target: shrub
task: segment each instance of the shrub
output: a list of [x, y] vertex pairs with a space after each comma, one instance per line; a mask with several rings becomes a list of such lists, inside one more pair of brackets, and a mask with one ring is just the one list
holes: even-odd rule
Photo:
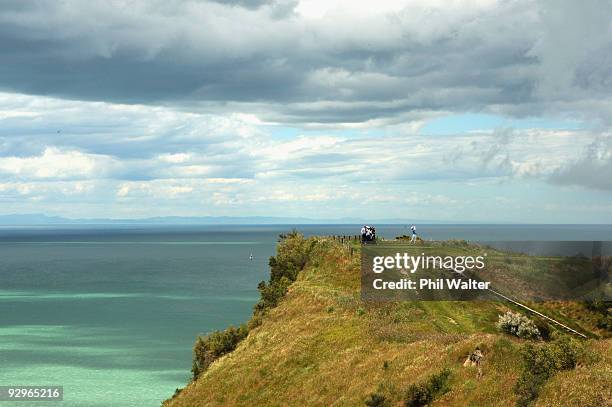
[[437, 397], [445, 393], [449, 390], [448, 382], [451, 372], [449, 369], [444, 369], [440, 372], [430, 376], [426, 382], [419, 384], [412, 384], [408, 389], [406, 393], [404, 406], [408, 407], [420, 407], [428, 405]]
[[291, 281], [295, 281], [299, 272], [304, 268], [308, 260], [311, 251], [314, 245], [315, 241], [310, 239], [305, 239], [303, 235], [294, 230], [288, 234], [280, 236], [280, 243], [277, 248], [277, 254], [269, 259], [270, 273], [270, 283], [285, 277]]
[[604, 314], [608, 313], [611, 306], [612, 306], [612, 302], [608, 301], [598, 300], [588, 300], [590, 301], [585, 301], [585, 305], [588, 310], [589, 308], [589, 310], [597, 313]]
[[389, 403], [385, 396], [379, 393], [371, 393], [368, 399], [366, 399], [365, 404], [366, 406], [371, 407], [385, 407], [389, 406]]
[[519, 313], [514, 313], [511, 311], [507, 311], [504, 315], [500, 315], [497, 324], [496, 323], [497, 328], [503, 332], [525, 339], [540, 339], [541, 337], [540, 332], [534, 322], [525, 316]]
[[231, 326], [223, 331], [216, 331], [204, 337], [200, 336], [197, 338], [194, 347], [194, 354], [192, 366], [193, 380], [197, 379], [199, 375], [205, 371], [213, 362], [222, 356], [234, 350], [240, 341], [244, 339], [248, 334], [248, 328], [244, 324], [237, 328]]
[[551, 328], [549, 324], [542, 320], [539, 320], [535, 321], [536, 328], [537, 328], [540, 334], [541, 339], [547, 341], [551, 339], [551, 335], [552, 333]]
[[424, 385], [420, 385], [412, 384], [408, 389], [406, 394], [405, 407], [418, 407], [425, 406], [430, 403], [433, 399], [431, 394]]
[[287, 291], [289, 286], [297, 279], [298, 274], [306, 265], [316, 241], [312, 239], [305, 239], [303, 235], [293, 230], [290, 234], [281, 234], [276, 256], [272, 256], [269, 261], [270, 271], [270, 278], [268, 282], [263, 281], [259, 283], [258, 288], [260, 295], [260, 299], [254, 308], [254, 314], [256, 315], [265, 313], [268, 309], [276, 307]]
[[607, 315], [603, 315], [598, 317], [596, 324], [598, 328], [610, 331], [612, 331], [612, 318], [609, 314]]
[[249, 331], [250, 331], [258, 327], [262, 324], [262, 316], [257, 314], [254, 314], [248, 322], [247, 325]]
[[429, 380], [429, 388], [434, 397], [446, 393], [449, 389], [447, 383], [451, 373], [450, 369], [443, 369], [440, 373], [432, 375]]
[[538, 397], [539, 391], [543, 384], [558, 371], [573, 369], [576, 365], [579, 352], [579, 349], [576, 343], [566, 337], [562, 337], [550, 343], [538, 345], [528, 344], [522, 349], [523, 367], [522, 372], [514, 388], [514, 390], [518, 397], [516, 406], [523, 407], [527, 406]]
[[260, 299], [254, 309], [255, 313], [262, 313], [268, 309], [276, 307], [281, 298], [283, 298], [292, 282], [287, 277], [283, 276], [278, 280], [267, 283], [263, 281], [259, 283], [258, 288], [260, 295]]
[[612, 331], [612, 314], [610, 310], [612, 306], [612, 301], [592, 300], [585, 303], [586, 308], [593, 312], [597, 314], [597, 319], [596, 326], [601, 329]]

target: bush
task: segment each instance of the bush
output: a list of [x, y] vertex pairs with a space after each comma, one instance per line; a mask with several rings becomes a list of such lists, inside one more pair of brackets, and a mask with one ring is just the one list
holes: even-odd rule
[[262, 316], [257, 314], [254, 314], [248, 322], [247, 325], [249, 331], [250, 331], [258, 327], [262, 324], [263, 320]]
[[272, 256], [269, 261], [270, 271], [270, 278], [268, 282], [263, 281], [259, 283], [258, 288], [260, 295], [260, 299], [254, 308], [254, 314], [256, 315], [265, 313], [268, 309], [276, 307], [287, 291], [289, 286], [297, 279], [298, 274], [306, 265], [316, 241], [312, 239], [305, 239], [303, 235], [293, 230], [290, 234], [281, 234], [276, 256]]
[[523, 407], [527, 406], [538, 397], [539, 390], [544, 383], [558, 371], [573, 369], [576, 365], [579, 352], [578, 345], [567, 337], [562, 337], [548, 344], [537, 345], [529, 344], [525, 345], [522, 352], [523, 364], [523, 369], [514, 389], [518, 397], [516, 406]]
[[193, 380], [197, 379], [199, 375], [205, 371], [213, 362], [222, 356], [234, 350], [240, 341], [244, 339], [248, 334], [248, 328], [244, 324], [237, 328], [231, 326], [223, 331], [216, 331], [204, 337], [199, 336], [196, 340], [194, 347], [194, 354], [192, 366]]
[[594, 312], [602, 314], [606, 314], [608, 313], [611, 306], [612, 306], [612, 302], [608, 301], [598, 300], [591, 300], [589, 301], [585, 301], [585, 305], [587, 309]]
[[420, 407], [428, 405], [437, 397], [445, 393], [449, 390], [448, 382], [451, 372], [449, 369], [444, 369], [440, 372], [430, 376], [425, 383], [417, 384], [412, 384], [408, 389], [406, 393], [404, 406], [408, 407]]
[[604, 330], [611, 331], [612, 331], [612, 316], [608, 315], [603, 315], [598, 317], [596, 324], [597, 327]]
[[389, 403], [385, 396], [379, 393], [372, 393], [366, 401], [365, 400], [365, 405], [369, 407], [385, 407], [389, 406]]
[[551, 339], [552, 332], [549, 324], [542, 320], [536, 320], [535, 324], [540, 334], [541, 339], [548, 341]]
[[269, 261], [270, 271], [270, 282], [277, 281], [284, 277], [291, 281], [295, 281], [299, 272], [304, 268], [308, 260], [313, 247], [316, 241], [309, 239], [305, 239], [303, 235], [294, 230], [290, 233], [282, 236], [281, 234], [276, 256], [272, 256]]
[[608, 301], [598, 300], [592, 300], [585, 303], [586, 308], [593, 312], [597, 314], [597, 319], [596, 326], [601, 329], [612, 331], [612, 314], [610, 310], [612, 306], [612, 302]]
[[519, 313], [514, 313], [511, 311], [507, 311], [504, 315], [500, 315], [497, 324], [496, 323], [497, 328], [503, 332], [525, 339], [541, 339], [540, 332], [534, 322], [525, 316]]
[[277, 281], [267, 283], [263, 281], [259, 283], [258, 288], [260, 295], [260, 299], [255, 306], [255, 313], [262, 313], [268, 309], [276, 307], [281, 298], [283, 298], [292, 282], [287, 277], [283, 276]]
[[405, 407], [418, 407], [425, 406], [430, 403], [433, 399], [431, 394], [424, 385], [420, 385], [412, 384], [408, 389], [406, 394]]

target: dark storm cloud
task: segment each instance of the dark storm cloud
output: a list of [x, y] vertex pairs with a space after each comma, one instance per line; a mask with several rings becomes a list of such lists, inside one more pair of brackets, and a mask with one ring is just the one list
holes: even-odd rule
[[[525, 115], [554, 108], [570, 110], [611, 89], [611, 62], [601, 51], [611, 47], [609, 23], [600, 18], [611, 5], [603, 2], [568, 6], [563, 29], [578, 32], [589, 45], [579, 52], [580, 44], [571, 44], [573, 48], [559, 51], [556, 34], [560, 29], [557, 16], [548, 17], [551, 6], [524, 0], [501, 2], [493, 6], [438, 7], [430, 9], [413, 2], [400, 11], [352, 17], [351, 12], [314, 19], [304, 18], [295, 11], [295, 1], [235, 1], [210, 2], [140, 1], [120, 3], [57, 1], [13, 1], [0, 4], [0, 90], [84, 100], [171, 105], [188, 110], [246, 110], [256, 112], [260, 117], [290, 123], [342, 123], [395, 118], [415, 112], [493, 110], [498, 113]], [[584, 62], [597, 54], [598, 68], [591, 68]], [[581, 90], [572, 94], [557, 91], [576, 86]], [[599, 108], [598, 115], [607, 116], [609, 109]], [[595, 23], [581, 21], [586, 16]]]

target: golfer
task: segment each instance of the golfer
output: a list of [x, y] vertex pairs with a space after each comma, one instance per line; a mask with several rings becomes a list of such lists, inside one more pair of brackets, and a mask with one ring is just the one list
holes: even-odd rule
[[412, 233], [411, 239], [410, 241], [411, 243], [416, 242], [417, 235], [416, 230], [416, 229], [415, 225], [412, 225], [410, 229], [411, 229]]

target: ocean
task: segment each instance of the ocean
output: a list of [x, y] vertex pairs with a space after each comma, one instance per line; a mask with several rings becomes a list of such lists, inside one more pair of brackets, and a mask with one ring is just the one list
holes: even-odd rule
[[[123, 225], [104, 226], [83, 225], [35, 227], [0, 227], [0, 385], [60, 385], [64, 387], [64, 402], [22, 403], [18, 405], [105, 406], [157, 406], [189, 381], [192, 345], [197, 335], [247, 321], [258, 296], [257, 283], [268, 278], [268, 259], [274, 252], [278, 236], [295, 228], [307, 235], [354, 235], [359, 233], [359, 225], [301, 225], [161, 226]], [[571, 241], [612, 240], [612, 225], [417, 225], [418, 233], [426, 239], [463, 239], [475, 241], [520, 241], [529, 240], [552, 241]], [[409, 225], [379, 225], [377, 235], [389, 238], [409, 233]]]

